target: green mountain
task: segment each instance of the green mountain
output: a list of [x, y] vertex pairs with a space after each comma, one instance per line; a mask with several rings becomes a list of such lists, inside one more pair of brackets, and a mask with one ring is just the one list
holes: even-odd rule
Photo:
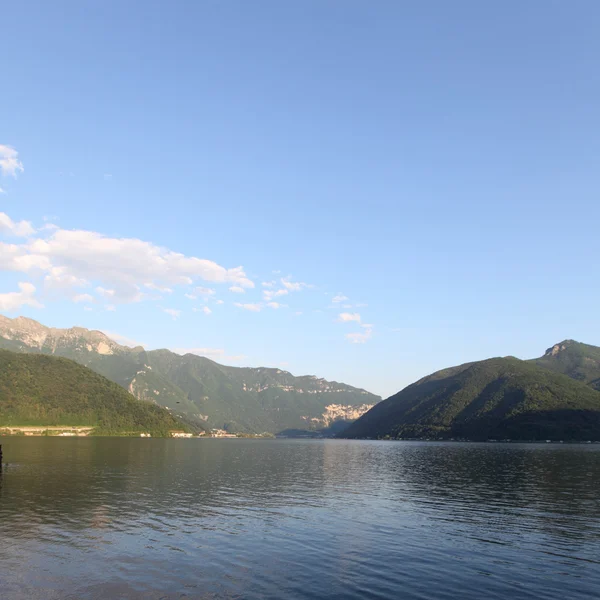
[[148, 432], [154, 435], [166, 435], [169, 430], [182, 430], [182, 424], [166, 410], [135, 398], [121, 387], [89, 369], [70, 360], [51, 356], [22, 354], [0, 349], [0, 428], [6, 426], [62, 426], [92, 426], [98, 434]]
[[287, 429], [316, 430], [328, 428], [341, 421], [352, 422], [379, 401], [380, 397], [361, 389], [311, 376], [296, 377], [284, 370], [273, 368], [241, 368], [221, 365], [207, 358], [191, 354], [182, 356], [167, 350], [145, 351], [142, 347], [130, 348], [120, 345], [101, 332], [76, 327], [69, 329], [48, 328], [33, 320], [20, 317], [13, 319], [0, 316], [0, 347], [19, 352], [49, 354], [69, 358], [92, 369], [125, 388], [138, 398], [166, 408], [176, 416], [197, 427], [205, 429], [220, 428], [238, 432], [260, 433], [265, 432], [277, 433]]
[[531, 361], [539, 366], [557, 372], [565, 374], [572, 378], [583, 382], [600, 391], [600, 348], [570, 340], [566, 340], [549, 348], [542, 357]]
[[512, 357], [491, 359], [462, 365], [437, 372], [407, 387], [399, 393], [380, 403], [342, 432], [342, 437], [442, 438], [546, 440], [600, 440], [600, 393], [591, 387], [564, 374], [551, 371], [538, 365], [536, 361], [522, 361]]

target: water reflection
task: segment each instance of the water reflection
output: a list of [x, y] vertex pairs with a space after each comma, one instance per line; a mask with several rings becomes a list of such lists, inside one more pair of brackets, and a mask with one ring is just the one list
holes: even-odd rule
[[46, 598], [180, 598], [230, 597], [251, 598], [398, 598], [400, 591], [408, 598], [548, 597], [586, 598], [600, 586], [600, 448], [592, 446], [560, 446], [259, 440], [3, 439], [6, 467], [0, 481], [0, 597], [17, 600], [37, 595]]

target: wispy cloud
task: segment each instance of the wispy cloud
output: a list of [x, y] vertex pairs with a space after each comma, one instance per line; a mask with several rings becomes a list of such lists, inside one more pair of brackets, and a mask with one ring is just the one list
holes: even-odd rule
[[303, 289], [310, 287], [310, 285], [306, 283], [302, 282], [293, 282], [290, 275], [289, 277], [282, 278], [281, 281], [282, 285], [289, 291], [300, 291]]
[[0, 144], [0, 173], [5, 176], [9, 176], [16, 177], [19, 172], [23, 172], [24, 168], [22, 163], [18, 157], [18, 152], [13, 148], [9, 146]]
[[350, 299], [346, 296], [342, 294], [338, 294], [332, 298], [332, 302], [335, 303], [340, 303], [348, 300]]
[[196, 307], [192, 308], [193, 312], [202, 312], [207, 315], [208, 315], [212, 314], [212, 310], [207, 306], [206, 306], [198, 308]]
[[116, 293], [114, 289], [106, 289], [100, 286], [99, 286], [97, 287], [96, 288], [96, 292], [100, 295], [106, 298], [112, 298], [114, 297]]
[[260, 312], [263, 306], [259, 303], [243, 303], [235, 302], [234, 305], [239, 308], [241, 308], [248, 311], [255, 312]]
[[269, 302], [265, 305], [267, 306], [274, 309], [277, 309], [286, 307], [288, 305], [281, 304], [277, 302]]
[[216, 293], [214, 289], [206, 287], [199, 286], [195, 288], [194, 292], [198, 295], [204, 297], [212, 296]]
[[237, 294], [241, 294], [245, 293], [245, 289], [240, 286], [232, 286], [229, 288], [229, 292], [230, 291]]
[[290, 292], [287, 289], [283, 288], [282, 289], [276, 290], [277, 291], [268, 289], [264, 290], [263, 291], [263, 296], [265, 300], [269, 301], [273, 299], [274, 298], [279, 297], [285, 295], [286, 295]]
[[162, 311], [168, 314], [175, 320], [180, 317], [182, 311], [177, 309], [169, 308], [163, 308]]
[[163, 293], [165, 293], [169, 294], [173, 293], [173, 289], [169, 287], [165, 286], [158, 285], [152, 282], [151, 282], [143, 284], [145, 288]]
[[76, 303], [90, 303], [94, 302], [94, 297], [89, 294], [78, 294], [73, 297], [73, 301]]
[[345, 313], [340, 313], [338, 317], [338, 322], [356, 322], [360, 323], [361, 319], [361, 317], [359, 313], [353, 313], [343, 312]]
[[345, 337], [349, 342], [355, 344], [359, 344], [366, 343], [372, 336], [373, 329], [373, 325], [369, 324], [363, 324], [364, 332], [352, 333], [346, 334]]

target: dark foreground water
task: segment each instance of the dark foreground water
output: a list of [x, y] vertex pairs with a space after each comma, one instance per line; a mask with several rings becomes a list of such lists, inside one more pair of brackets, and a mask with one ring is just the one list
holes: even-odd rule
[[506, 445], [332, 441], [3, 438], [4, 460], [9, 463], [0, 479], [0, 596], [1, 600], [32, 599], [320, 598], [443, 599], [519, 598], [585, 600], [600, 597], [600, 446]]

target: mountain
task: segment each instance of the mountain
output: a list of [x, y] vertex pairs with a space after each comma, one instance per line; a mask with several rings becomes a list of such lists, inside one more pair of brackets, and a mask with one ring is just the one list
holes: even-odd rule
[[414, 383], [395, 395], [380, 403], [343, 431], [342, 436], [351, 438], [372, 437], [412, 438], [416, 437], [485, 439], [564, 440], [600, 440], [600, 393], [591, 387], [564, 374], [551, 371], [538, 365], [536, 361], [529, 362], [510, 357], [491, 359], [462, 365], [437, 372]]
[[146, 351], [141, 347], [131, 348], [118, 344], [102, 332], [76, 327], [69, 329], [49, 328], [33, 320], [22, 317], [11, 319], [0, 316], [0, 347], [19, 352], [49, 354], [69, 358], [92, 369], [125, 388], [138, 398], [167, 408], [175, 415], [198, 427], [206, 429], [219, 428], [237, 432], [274, 433], [289, 429], [316, 430], [328, 428], [341, 421], [354, 421], [381, 399], [362, 389], [312, 376], [295, 377], [287, 371], [275, 368], [246, 368], [223, 366], [209, 359], [192, 354], [182, 356], [167, 350]]
[[0, 349], [0, 426], [62, 426], [90, 426], [95, 428], [95, 434], [149, 432], [155, 435], [166, 435], [169, 431], [182, 429], [182, 424], [166, 410], [135, 398], [121, 387], [89, 369], [70, 360], [51, 356], [22, 354]]
[[580, 343], [573, 340], [566, 340], [549, 348], [542, 357], [531, 361], [539, 366], [557, 372], [565, 374], [572, 378], [583, 382], [600, 391], [600, 347]]

